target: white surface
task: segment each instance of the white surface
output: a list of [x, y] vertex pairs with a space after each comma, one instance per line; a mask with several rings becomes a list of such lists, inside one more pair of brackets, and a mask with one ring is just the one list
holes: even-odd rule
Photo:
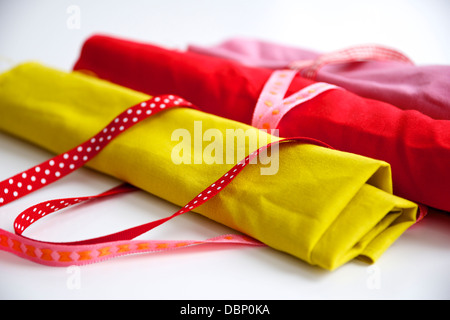
[[[260, 0], [194, 1], [173, 0], [157, 1], [0, 1], [0, 61], [3, 69], [28, 60], [35, 60], [63, 70], [70, 70], [78, 55], [82, 42], [93, 33], [100, 32], [148, 42], [163, 46], [183, 48], [190, 43], [210, 45], [234, 36], [249, 36], [323, 51], [338, 49], [348, 45], [374, 42], [392, 46], [404, 52], [417, 63], [432, 64], [450, 64], [450, 44], [448, 40], [450, 4], [447, 0], [407, 1], [390, 0], [370, 1], [264, 1]], [[450, 299], [450, 216], [436, 214], [409, 230], [372, 266], [354, 261], [332, 272], [312, 267], [299, 260], [269, 248], [231, 247], [216, 249], [201, 247], [166, 253], [131, 256], [74, 269], [46, 267], [19, 258], [9, 253], [0, 252], [0, 298], [5, 299]], [[143, 192], [138, 192], [94, 204], [53, 217], [49, 217], [32, 228], [27, 235], [44, 240], [73, 240], [106, 233], [143, 223], [176, 212], [176, 207]], [[0, 209], [0, 228], [12, 231], [12, 223], [17, 214], [32, 204], [54, 198], [95, 194], [116, 185], [118, 181], [87, 169], [82, 169], [69, 177]], [[0, 134], [0, 180], [49, 158], [50, 154], [5, 134]], [[232, 231], [216, 223], [194, 214], [179, 217], [153, 232], [151, 237], [158, 239], [203, 239]], [[79, 28], [73, 28], [72, 12], [66, 12], [72, 4], [80, 10]]]

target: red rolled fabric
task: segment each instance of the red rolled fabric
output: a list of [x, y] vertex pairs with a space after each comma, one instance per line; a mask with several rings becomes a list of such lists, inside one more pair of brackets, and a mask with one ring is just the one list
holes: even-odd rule
[[[395, 194], [424, 205], [450, 212], [450, 121], [433, 119], [417, 111], [400, 109], [384, 102], [364, 98], [345, 90], [330, 90], [289, 111], [279, 123], [279, 133], [281, 137], [306, 136], [320, 140], [339, 150], [354, 153], [388, 162], [391, 166]], [[84, 43], [80, 56], [74, 67], [75, 70], [93, 74], [100, 78], [152, 95], [167, 94], [175, 94], [183, 97], [207, 112], [227, 118], [250, 124], [257, 100], [265, 83], [272, 73], [270, 69], [249, 67], [230, 60], [195, 53], [169, 49], [143, 43], [96, 34]], [[286, 95], [292, 94], [314, 82], [296, 75]]]

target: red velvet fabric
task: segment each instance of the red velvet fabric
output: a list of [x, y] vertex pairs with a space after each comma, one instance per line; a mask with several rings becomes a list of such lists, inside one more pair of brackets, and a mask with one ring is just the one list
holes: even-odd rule
[[[395, 194], [410, 200], [441, 210], [450, 211], [450, 120], [435, 120], [417, 111], [406, 111], [386, 103], [361, 97], [346, 90], [331, 90], [291, 110], [279, 123], [280, 137], [305, 136], [320, 140], [339, 150], [350, 152], [386, 161], [391, 164]], [[256, 101], [265, 83], [272, 71], [268, 69], [250, 67], [225, 59], [207, 56], [191, 52], [180, 51], [108, 36], [97, 35], [90, 38], [84, 43], [79, 59], [73, 69], [94, 74], [98, 77], [151, 95], [170, 94], [180, 95], [206, 112], [250, 124]], [[309, 85], [312, 81], [297, 76], [291, 85], [288, 95]]]

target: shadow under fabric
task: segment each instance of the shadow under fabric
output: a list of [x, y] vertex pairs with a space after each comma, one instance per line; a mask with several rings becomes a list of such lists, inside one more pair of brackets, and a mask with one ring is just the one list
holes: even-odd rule
[[[286, 143], [279, 147], [279, 168], [275, 175], [260, 175], [260, 165], [248, 165], [222, 192], [197, 209], [197, 213], [251, 236], [273, 248], [288, 253], [313, 265], [332, 270], [355, 258], [363, 259], [369, 262], [375, 261], [416, 221], [417, 205], [392, 194], [390, 166], [385, 162], [310, 144]], [[66, 73], [35, 63], [26, 63], [16, 67], [0, 76], [0, 129], [55, 153], [60, 153], [85, 141], [126, 108], [150, 97], [146, 95], [81, 73]], [[172, 132], [183, 127], [194, 137], [194, 121], [201, 121], [203, 129], [218, 129], [226, 137], [226, 129], [259, 130], [245, 124], [187, 108], [177, 108], [164, 111], [142, 122], [116, 138], [95, 158], [88, 163], [89, 167], [122, 180], [177, 205], [182, 205], [233, 166], [233, 164], [174, 164], [171, 157], [172, 150], [180, 142], [171, 140]], [[245, 144], [237, 146], [251, 152]]]
[[[415, 110], [403, 110], [385, 102], [364, 98], [346, 90], [330, 90], [290, 110], [282, 119], [278, 126], [280, 137], [306, 136], [322, 141], [339, 150], [385, 161], [391, 165], [394, 194], [423, 205], [450, 212], [450, 120], [435, 120]], [[97, 35], [86, 40], [74, 69], [150, 95], [171, 93], [181, 96], [196, 105], [203, 111], [251, 125], [254, 108], [263, 87], [273, 70], [266, 68], [249, 67], [231, 60], [189, 52], [179, 51], [112, 37]], [[296, 75], [291, 84], [287, 96], [315, 82]]]

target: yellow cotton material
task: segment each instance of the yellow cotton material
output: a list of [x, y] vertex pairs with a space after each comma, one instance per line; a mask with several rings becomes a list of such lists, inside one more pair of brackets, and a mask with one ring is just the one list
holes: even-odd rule
[[[390, 166], [384, 162], [313, 145], [296, 143], [284, 143], [278, 148], [279, 166], [275, 175], [261, 175], [261, 165], [250, 164], [225, 188], [216, 196], [198, 208], [197, 212], [207, 217], [251, 236], [278, 250], [286, 252], [311, 264], [332, 270], [355, 258], [373, 262], [415, 221], [417, 205], [392, 194]], [[85, 141], [98, 132], [124, 110], [149, 96], [83, 74], [62, 72], [36, 63], [26, 63], [0, 75], [0, 129], [56, 153], [61, 153]], [[184, 205], [232, 167], [232, 163], [216, 164], [201, 164], [174, 164], [172, 151], [180, 146], [180, 140], [172, 141], [172, 134], [181, 128], [193, 137], [199, 123], [203, 133], [210, 129], [217, 129], [223, 134], [224, 154], [231, 148], [225, 141], [227, 130], [241, 129], [247, 132], [261, 132], [247, 125], [187, 108], [177, 108], [164, 111], [143, 121], [116, 138], [95, 158], [88, 163], [89, 167], [123, 180], [177, 205]], [[191, 159], [202, 157], [210, 142], [203, 141], [203, 149], [192, 151]], [[249, 148], [241, 144], [247, 153]]]

